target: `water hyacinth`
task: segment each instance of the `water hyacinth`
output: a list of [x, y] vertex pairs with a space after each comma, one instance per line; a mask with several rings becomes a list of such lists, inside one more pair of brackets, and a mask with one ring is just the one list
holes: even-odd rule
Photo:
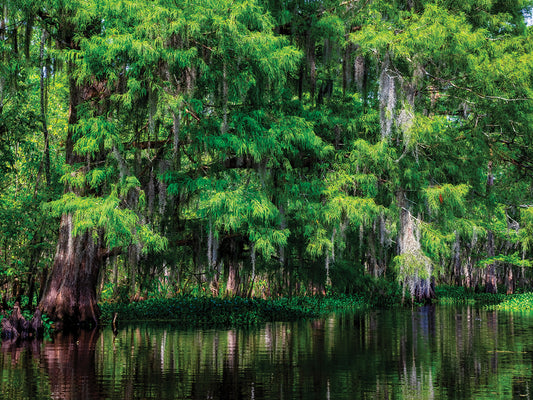
[[319, 297], [306, 297], [282, 298], [274, 300], [235, 297], [226, 299], [221, 298], [182, 296], [177, 298], [167, 299], [150, 299], [140, 302], [126, 304], [122, 303], [101, 303], [102, 317], [102, 323], [109, 323], [116, 312], [118, 322], [152, 321], [174, 321], [183, 326], [194, 327], [250, 326], [273, 321], [291, 321], [310, 318], [316, 318], [334, 311], [344, 309], [358, 309], [363, 310], [369, 307], [369, 303], [362, 298], [353, 296]]

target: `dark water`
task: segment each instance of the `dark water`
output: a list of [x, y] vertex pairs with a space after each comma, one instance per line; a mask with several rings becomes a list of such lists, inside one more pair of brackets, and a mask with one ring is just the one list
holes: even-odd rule
[[115, 337], [108, 328], [98, 332], [58, 336], [52, 341], [34, 342], [22, 344], [2, 342], [0, 356], [1, 370], [0, 397], [8, 399], [90, 399], [173, 399], [370, 399], [513, 398], [528, 399], [533, 397], [533, 314], [512, 314], [471, 308], [430, 307], [421, 309], [375, 311], [362, 314], [342, 314], [320, 320], [295, 323], [274, 323], [256, 329], [214, 330], [183, 330], [167, 325], [144, 325], [124, 327]]

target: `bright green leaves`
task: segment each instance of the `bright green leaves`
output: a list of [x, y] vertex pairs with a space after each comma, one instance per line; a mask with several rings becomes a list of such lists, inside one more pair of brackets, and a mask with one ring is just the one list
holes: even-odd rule
[[113, 122], [109, 121], [104, 115], [99, 117], [91, 117], [80, 120], [80, 121], [75, 128], [75, 138], [74, 151], [79, 155], [85, 156], [86, 155], [93, 157], [100, 152], [107, 152], [120, 141], [119, 137]]
[[306, 247], [306, 251], [310, 256], [314, 258], [318, 258], [325, 255], [326, 253], [330, 252], [333, 245], [328, 234], [328, 231], [323, 227], [319, 225], [317, 219], [317, 226], [310, 229], [306, 232], [309, 239]]
[[533, 267], [533, 260], [525, 259], [520, 256], [518, 252], [515, 253], [507, 255], [500, 255], [492, 257], [487, 258], [480, 261], [479, 264], [482, 268], [484, 268], [493, 264], [498, 263], [502, 265], [509, 265], [521, 267]]
[[[455, 237], [454, 231], [440, 229], [440, 226], [430, 223], [422, 222], [419, 227], [420, 229], [420, 243], [421, 247], [430, 259], [434, 261], [433, 265], [437, 266], [442, 262], [448, 259], [451, 253], [452, 244]], [[441, 272], [440, 270], [435, 272]]]
[[527, 205], [527, 208], [522, 209], [520, 213], [522, 224], [522, 226], [519, 232], [519, 236], [522, 242], [525, 249], [529, 251], [532, 247], [533, 241], [533, 207]]
[[418, 285], [418, 280], [429, 280], [432, 276], [431, 272], [433, 263], [424, 253], [419, 251], [417, 252], [408, 252], [395, 256], [393, 260], [393, 268], [396, 272], [398, 282], [408, 287], [409, 291], [414, 294], [416, 286]]
[[459, 185], [455, 186], [448, 184], [440, 186], [429, 187], [425, 189], [425, 192], [430, 212], [434, 213], [439, 216], [442, 215], [446, 218], [451, 218], [454, 216], [459, 217], [465, 214], [467, 210], [466, 203], [466, 197], [469, 191], [469, 187], [466, 185]]
[[[70, 152], [62, 181], [71, 192], [46, 207], [54, 215], [73, 214], [76, 235], [89, 232], [110, 248], [142, 243], [143, 251], [151, 254], [166, 247], [163, 235], [181, 246], [164, 251], [165, 267], [203, 273], [207, 238], [209, 274], [217, 268], [216, 247], [229, 239], [242, 244], [242, 270], [253, 266], [270, 275], [279, 275], [280, 267], [291, 282], [341, 265], [375, 275], [395, 273], [406, 285], [438, 275], [463, 256], [473, 265], [486, 255], [488, 232], [493, 232], [498, 248], [511, 247], [489, 261], [510, 264], [516, 251], [530, 252], [533, 232], [529, 209], [516, 207], [530, 204], [532, 104], [532, 34], [525, 35], [516, 14], [531, 1], [345, 1], [163, 0], [152, 2], [99, 0], [92, 2], [43, 2], [46, 12], [33, 16], [52, 38], [45, 45], [49, 61], [50, 128]], [[22, 206], [13, 199], [39, 169], [41, 145], [34, 131], [40, 128], [35, 108], [38, 71], [32, 63], [38, 50], [35, 33], [26, 65], [15, 53], [11, 29], [0, 42], [3, 107], [0, 118], [0, 184], [9, 186], [1, 199], [13, 200], [13, 207], [1, 206], [3, 238], [19, 231], [9, 225]], [[417, 234], [407, 239], [403, 212], [409, 212]], [[19, 27], [26, 8], [15, 3], [8, 5]], [[386, 269], [396, 255], [395, 268]], [[141, 263], [158, 263], [146, 257]]]
[[306, 153], [317, 156], [322, 158], [333, 152], [332, 146], [324, 143], [320, 137], [315, 134], [312, 123], [300, 117], [282, 116], [281, 120], [274, 124], [267, 133], [267, 138], [272, 138], [274, 146], [267, 146], [268, 152], [275, 156], [289, 155], [293, 157], [297, 155], [301, 156]]
[[321, 219], [327, 224], [333, 226], [340, 224], [345, 220], [356, 226], [363, 225], [369, 225], [383, 210], [375, 203], [373, 199], [354, 197], [339, 193], [328, 199], [327, 202], [322, 211]]
[[246, 174], [242, 178], [249, 184], [237, 183], [215, 191], [207, 190], [201, 195], [204, 199], [197, 213], [206, 219], [212, 220], [217, 232], [236, 233], [245, 234], [267, 260], [274, 254], [276, 248], [286, 244], [289, 233], [288, 229], [280, 229], [280, 214], [278, 209], [270, 200], [259, 184], [254, 182], [256, 178]]
[[43, 207], [54, 215], [71, 214], [73, 217], [73, 227], [72, 234], [76, 237], [89, 232], [95, 239], [102, 238], [109, 249], [124, 247], [134, 244], [141, 244], [144, 253], [151, 251], [160, 251], [166, 248], [166, 239], [157, 234], [146, 225], [141, 223], [138, 214], [133, 210], [123, 207], [123, 201], [118, 196], [116, 189], [110, 195], [102, 197], [80, 197], [73, 193], [65, 193], [61, 199], [48, 203]]

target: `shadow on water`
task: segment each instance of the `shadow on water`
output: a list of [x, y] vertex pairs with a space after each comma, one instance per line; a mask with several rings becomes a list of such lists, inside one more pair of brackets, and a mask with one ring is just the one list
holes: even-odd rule
[[351, 399], [520, 398], [533, 398], [533, 315], [511, 314], [466, 307], [459, 308], [427, 306], [418, 309], [375, 310], [363, 314], [343, 313], [316, 320], [291, 323], [271, 323], [259, 328], [219, 330], [184, 330], [171, 325], [133, 325], [122, 327], [115, 336], [110, 328], [99, 331], [58, 334], [50, 341], [2, 342], [0, 355], [1, 376], [0, 387], [1, 397], [11, 399], [91, 399], [95, 398], [120, 399], [281, 399]]

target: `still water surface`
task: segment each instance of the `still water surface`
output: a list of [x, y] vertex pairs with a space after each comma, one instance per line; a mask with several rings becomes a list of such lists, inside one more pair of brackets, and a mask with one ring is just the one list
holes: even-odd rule
[[259, 328], [223, 330], [184, 330], [168, 325], [140, 325], [123, 327], [115, 337], [109, 328], [98, 332], [58, 336], [53, 341], [33, 342], [24, 344], [2, 343], [0, 355], [1, 370], [0, 397], [7, 399], [130, 399], [392, 399], [533, 398], [533, 314], [514, 314], [476, 309], [472, 307], [455, 308], [441, 306], [406, 310], [379, 310], [361, 314], [345, 313], [318, 320], [293, 323], [273, 323]]

